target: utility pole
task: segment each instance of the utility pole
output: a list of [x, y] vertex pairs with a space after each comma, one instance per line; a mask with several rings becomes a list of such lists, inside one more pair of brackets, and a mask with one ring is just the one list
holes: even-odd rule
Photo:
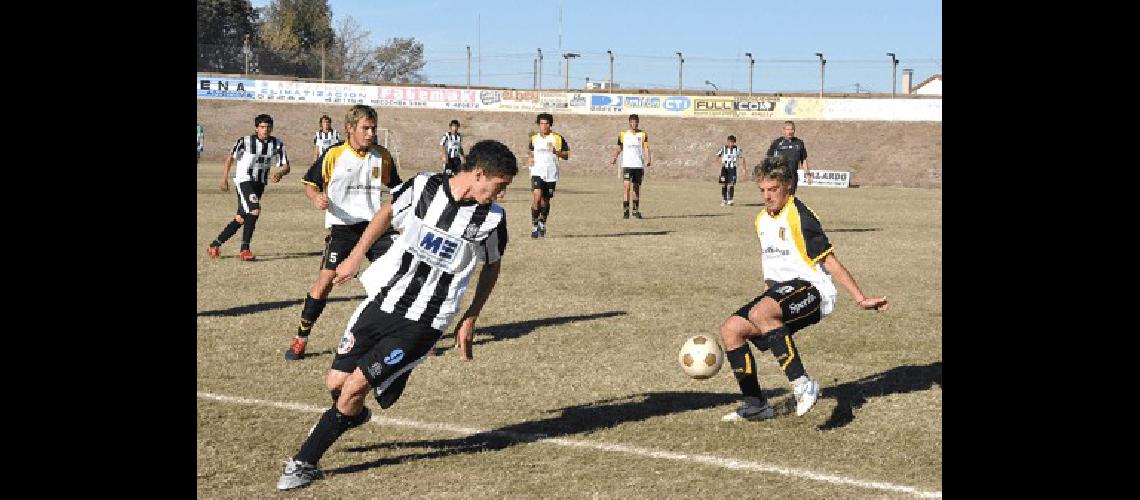
[[467, 86], [467, 90], [470, 90], [471, 78], [471, 49], [468, 44], [466, 47], [467, 64], [466, 68]]
[[819, 98], [821, 99], [823, 98], [824, 82], [824, 68], [826, 61], [823, 57], [822, 53], [818, 52], [814, 54], [819, 58], [820, 62], [820, 83]]
[[683, 78], [682, 80], [683, 72], [683, 66], [684, 60], [681, 52], [675, 52], [679, 59], [678, 88], [679, 93], [683, 91]]
[[538, 90], [542, 91], [542, 67], [543, 57], [541, 48], [538, 48], [537, 51], [538, 55], [537, 78], [537, 84]]
[[250, 54], [249, 41], [250, 35], [246, 34], [244, 38], [243, 48], [244, 60], [244, 74], [248, 76], [249, 70], [249, 64]]
[[613, 68], [614, 56], [612, 50], [607, 50], [607, 54], [609, 55], [609, 75], [608, 86], [607, 90], [612, 91], [613, 85]]
[[745, 53], [745, 56], [748, 57], [750, 62], [749, 67], [749, 88], [748, 97], [750, 98], [752, 97], [753, 81], [753, 70], [755, 61], [751, 52], [748, 53]]
[[896, 73], [898, 62], [895, 53], [887, 53], [888, 56], [891, 57], [892, 63], [892, 98], [896, 96]]

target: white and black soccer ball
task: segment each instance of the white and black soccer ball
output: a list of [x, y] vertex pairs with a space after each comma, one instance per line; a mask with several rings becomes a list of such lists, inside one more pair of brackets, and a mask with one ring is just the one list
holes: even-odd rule
[[695, 379], [707, 379], [718, 373], [723, 363], [725, 355], [718, 342], [713, 338], [701, 334], [690, 338], [683, 344], [678, 355], [678, 360], [684, 373]]

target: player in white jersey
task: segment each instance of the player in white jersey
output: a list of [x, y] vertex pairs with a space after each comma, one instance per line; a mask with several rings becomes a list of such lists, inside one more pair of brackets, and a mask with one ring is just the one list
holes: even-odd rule
[[[400, 183], [397, 166], [388, 149], [373, 143], [378, 119], [376, 110], [369, 106], [357, 104], [348, 111], [344, 119], [347, 141], [327, 149], [303, 176], [304, 192], [314, 206], [325, 211], [325, 227], [329, 229], [318, 276], [304, 299], [300, 324], [290, 346], [284, 354], [286, 360], [298, 360], [303, 358], [312, 327], [323, 311], [330, 291], [337, 266], [352, 250], [375, 213], [379, 210], [388, 191]], [[392, 230], [377, 241], [365, 256], [373, 262], [388, 249], [398, 234]]]
[[319, 120], [320, 128], [314, 135], [315, 153], [313, 161], [317, 161], [324, 152], [335, 144], [342, 142], [340, 132], [332, 127], [332, 120], [327, 114], [321, 116]]
[[196, 124], [197, 148], [197, 161], [200, 161], [200, 157], [202, 152], [204, 148], [204, 129], [201, 124]]
[[[228, 178], [236, 159], [237, 166], [234, 176], [234, 181], [239, 201], [236, 216], [209, 245], [207, 251], [210, 256], [216, 258], [220, 256], [220, 246], [237, 232], [237, 228], [244, 228], [239, 258], [244, 261], [251, 261], [255, 259], [250, 249], [250, 244], [257, 220], [260, 214], [260, 201], [269, 178], [275, 183], [289, 173], [290, 169], [283, 142], [279, 139], [270, 135], [273, 128], [273, 118], [267, 114], [261, 114], [254, 118], [256, 134], [239, 138], [225, 162], [221, 185], [221, 191], [229, 191]], [[274, 165], [282, 167], [270, 176], [271, 169]]]
[[761, 248], [764, 279], [762, 293], [725, 320], [720, 331], [727, 357], [743, 395], [742, 405], [721, 420], [760, 420], [775, 417], [775, 409], [765, 398], [759, 387], [754, 359], [747, 342], [751, 340], [761, 351], [770, 349], [793, 387], [797, 415], [802, 416], [813, 406], [819, 394], [819, 384], [807, 375], [802, 363], [802, 355], [793, 342], [792, 334], [831, 313], [835, 305], [836, 293], [831, 277], [835, 277], [862, 309], [884, 311], [889, 307], [886, 297], [866, 297], [854, 278], [840, 262], [817, 217], [805, 204], [790, 193], [792, 183], [787, 160], [782, 157], [768, 157], [753, 171], [766, 205], [756, 219], [755, 225]]
[[501, 257], [508, 241], [505, 211], [493, 201], [505, 190], [518, 171], [516, 159], [508, 147], [498, 141], [481, 141], [472, 147], [461, 170], [450, 177], [442, 173], [422, 173], [393, 190], [393, 202], [386, 202], [373, 218], [352, 253], [337, 267], [334, 283], [339, 284], [355, 275], [372, 244], [392, 226], [402, 233], [389, 250], [360, 276], [369, 297], [358, 307], [349, 322], [325, 382], [337, 397], [335, 404], [323, 413], [296, 454], [287, 461], [276, 488], [284, 490], [305, 486], [322, 475], [317, 465], [322, 455], [344, 432], [369, 420], [371, 413], [363, 404], [371, 391], [381, 408], [387, 409], [400, 397], [411, 371], [422, 362], [453, 318], [478, 263], [483, 262], [472, 302], [457, 324], [455, 333], [465, 357], [469, 359], [474, 325], [498, 278]]
[[638, 128], [639, 118], [638, 114], [631, 114], [628, 118], [630, 128], [619, 133], [616, 149], [610, 164], [615, 166], [618, 156], [622, 155], [623, 201], [623, 218], [628, 220], [630, 213], [630, 194], [632, 189], [633, 214], [638, 220], [642, 218], [639, 208], [640, 188], [645, 170], [651, 163], [651, 154], [646, 133]]
[[550, 113], [539, 113], [535, 121], [539, 126], [539, 132], [530, 136], [528, 143], [528, 163], [530, 167], [531, 183], [533, 194], [531, 209], [532, 229], [531, 238], [545, 237], [551, 202], [558, 178], [558, 158], [569, 159], [569, 145], [565, 138], [551, 129], [554, 119]]
[[451, 175], [458, 171], [462, 163], [463, 158], [462, 141], [462, 136], [459, 132], [460, 124], [458, 120], [452, 119], [449, 124], [449, 132], [444, 134], [439, 143], [443, 165], [443, 172], [449, 175]]
[[721, 162], [721, 169], [719, 179], [719, 183], [721, 184], [722, 200], [721, 206], [732, 206], [734, 203], [734, 189], [737, 178], [737, 167], [746, 168], [740, 147], [736, 145], [736, 137], [730, 134], [727, 138], [727, 143], [716, 153]]

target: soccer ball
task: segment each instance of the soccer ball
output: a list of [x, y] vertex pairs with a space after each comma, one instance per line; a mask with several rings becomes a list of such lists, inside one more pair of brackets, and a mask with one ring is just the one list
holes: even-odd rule
[[684, 343], [678, 355], [678, 360], [683, 371], [693, 379], [708, 379], [718, 372], [724, 360], [724, 353], [717, 341], [707, 336], [699, 335], [690, 338]]

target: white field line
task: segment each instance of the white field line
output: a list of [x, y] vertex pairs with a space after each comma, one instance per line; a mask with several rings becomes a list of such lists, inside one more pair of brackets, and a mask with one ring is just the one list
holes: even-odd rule
[[[703, 454], [686, 454], [618, 444], [561, 438], [549, 438], [537, 435], [500, 431], [491, 431], [442, 423], [431, 423], [405, 419], [381, 417], [373, 415], [370, 421], [381, 425], [398, 426], [422, 430], [443, 431], [467, 436], [483, 433], [507, 436], [524, 442], [537, 442], [562, 446], [592, 449], [660, 459], [697, 463], [730, 469], [772, 473], [840, 485], [910, 494], [920, 498], [942, 498], [941, 491], [923, 491], [912, 487], [885, 482], [861, 480], [803, 469], [783, 467], [756, 462]], [[312, 413], [322, 413], [328, 408], [304, 404], [251, 399], [199, 391], [197, 397], [221, 402], [270, 407]]]

